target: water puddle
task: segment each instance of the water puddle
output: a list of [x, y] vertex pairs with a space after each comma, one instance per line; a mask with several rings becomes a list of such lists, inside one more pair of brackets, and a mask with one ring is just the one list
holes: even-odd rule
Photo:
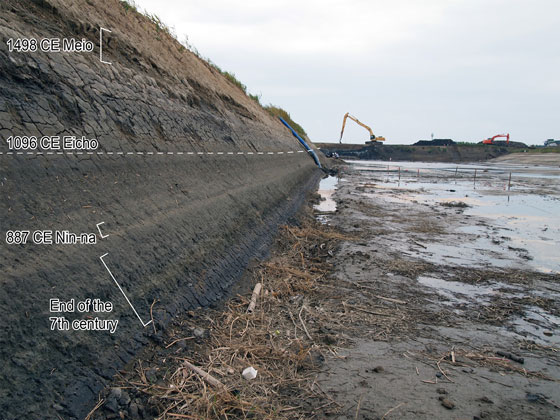
[[532, 306], [527, 308], [522, 316], [515, 317], [511, 323], [511, 327], [515, 333], [535, 342], [542, 345], [560, 347], [560, 317], [551, 314], [536, 306]]
[[[452, 210], [459, 202], [468, 206], [456, 210], [467, 216], [487, 217], [490, 226], [475, 234], [465, 231], [468, 235], [465, 241], [452, 243], [424, 242], [425, 251], [419, 251], [418, 256], [436, 262], [445, 262], [466, 266], [492, 266], [502, 267], [512, 265], [525, 269], [528, 264], [534, 270], [549, 273], [560, 273], [560, 178], [558, 169], [542, 167], [516, 168], [500, 165], [454, 165], [438, 163], [404, 162], [361, 162], [354, 164], [357, 169], [370, 171], [372, 179], [361, 186], [363, 196], [395, 203], [418, 203], [432, 206], [452, 204]], [[496, 230], [506, 231], [507, 240], [496, 239]], [[512, 170], [512, 184], [509, 190], [509, 176]], [[458, 229], [459, 234], [464, 229], [469, 226], [463, 226]], [[473, 177], [476, 168], [477, 178]]]
[[511, 242], [501, 240], [491, 236], [484, 235], [474, 238], [470, 238], [459, 243], [455, 243], [423, 242], [423, 249], [417, 249], [413, 250], [411, 255], [438, 264], [444, 264], [468, 267], [477, 267], [481, 268], [492, 267], [525, 269], [529, 262], [527, 259], [531, 258], [523, 248], [510, 249], [507, 244]]
[[[522, 287], [510, 285], [499, 282], [481, 285], [474, 285], [453, 281], [449, 281], [427, 276], [419, 276], [417, 279], [418, 283], [433, 289], [441, 296], [447, 300], [446, 305], [453, 306], [459, 304], [482, 305], [489, 305], [494, 297], [501, 297], [505, 299], [517, 297], [525, 297], [526, 293]], [[508, 334], [532, 340], [541, 345], [554, 346], [560, 346], [560, 317], [554, 315], [537, 306], [527, 306], [522, 315], [514, 316], [503, 328]], [[535, 292], [532, 294], [545, 297], [543, 292]]]
[[317, 213], [319, 213], [318, 219], [323, 222], [325, 222], [325, 214], [332, 213], [336, 212], [337, 206], [336, 201], [332, 198], [335, 192], [339, 181], [339, 178], [335, 176], [329, 176], [320, 181], [318, 192], [321, 197], [321, 202], [313, 206]]
[[419, 283], [434, 289], [437, 293], [450, 301], [449, 304], [460, 303], [488, 304], [492, 297], [498, 295], [511, 297], [518, 295], [514, 292], [522, 290], [518, 287], [498, 282], [482, 285], [476, 285], [453, 281], [449, 281], [427, 276], [419, 276], [417, 279]]

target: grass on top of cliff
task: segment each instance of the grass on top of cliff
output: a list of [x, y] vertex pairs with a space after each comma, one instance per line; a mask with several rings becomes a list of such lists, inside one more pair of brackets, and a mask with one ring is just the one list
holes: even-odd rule
[[290, 124], [290, 125], [301, 137], [308, 137], [302, 126], [294, 121], [288, 112], [281, 108], [271, 104], [264, 106], [261, 103], [261, 94], [251, 94], [248, 89], [247, 85], [240, 81], [234, 72], [226, 71], [222, 69], [210, 59], [201, 55], [195, 46], [190, 43], [187, 35], [183, 42], [179, 42], [173, 28], [164, 23], [157, 15], [139, 11], [139, 7], [134, 0], [120, 0], [121, 5], [125, 11], [135, 13], [140, 19], [144, 19], [149, 22], [154, 26], [158, 33], [164, 33], [168, 35], [171, 42], [176, 42], [182, 50], [188, 50], [223, 76], [232, 84], [238, 88], [246, 95], [274, 117], [281, 117]]
[[293, 121], [289, 113], [283, 109], [279, 107], [269, 104], [263, 108], [275, 117], [282, 117], [299, 135], [303, 137], [307, 137], [305, 130], [297, 122]]

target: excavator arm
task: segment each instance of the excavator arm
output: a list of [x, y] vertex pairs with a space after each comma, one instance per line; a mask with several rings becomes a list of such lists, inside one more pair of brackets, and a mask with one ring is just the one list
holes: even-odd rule
[[494, 140], [497, 138], [506, 138], [506, 144], [509, 144], [509, 137], [510, 137], [509, 133], [507, 134], [499, 134], [487, 139], [482, 142], [485, 144], [494, 144]]
[[351, 115], [347, 112], [344, 116], [339, 142], [341, 143], [346, 123], [348, 117], [359, 125], [367, 129], [370, 135], [370, 140], [373, 141], [383, 141], [386, 139], [383, 137], [376, 137], [373, 132], [371, 128], [365, 124], [361, 122], [355, 117]]

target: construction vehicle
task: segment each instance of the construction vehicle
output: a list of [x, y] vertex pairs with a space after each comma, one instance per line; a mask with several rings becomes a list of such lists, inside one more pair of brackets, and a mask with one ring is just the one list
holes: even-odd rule
[[485, 140], [483, 140], [483, 144], [494, 144], [494, 140], [497, 138], [506, 138], [506, 145], [509, 144], [509, 137], [510, 137], [509, 133], [507, 134], [499, 134]]
[[343, 121], [342, 128], [340, 136], [339, 143], [341, 143], [347, 118], [349, 118], [361, 126], [368, 130], [370, 134], [370, 138], [369, 142], [381, 142], [386, 140], [384, 137], [380, 136], [376, 137], [373, 132], [371, 128], [365, 124], [361, 122], [355, 117], [351, 115], [347, 112], [344, 116]]

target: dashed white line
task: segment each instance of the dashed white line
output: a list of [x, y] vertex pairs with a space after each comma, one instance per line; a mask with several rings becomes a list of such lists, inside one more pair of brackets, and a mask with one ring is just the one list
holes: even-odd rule
[[243, 151], [233, 152], [232, 151], [226, 152], [221, 151], [217, 152], [205, 151], [207, 152], [180, 151], [156, 152], [150, 151], [146, 152], [142, 151], [131, 151], [125, 152], [121, 151], [115, 152], [95, 151], [59, 151], [55, 152], [51, 151], [29, 151], [25, 152], [21, 151], [11, 152], [13, 151], [4, 152], [0, 151], [0, 155], [70, 155], [68, 156], [77, 155], [81, 155], [85, 154], [90, 155], [124, 155], [128, 156], [137, 155], [141, 156], [146, 155], [186, 155], [256, 155], [278, 155], [300, 153], [305, 153], [304, 149], [295, 151], [257, 152], [248, 151], [246, 152]]

